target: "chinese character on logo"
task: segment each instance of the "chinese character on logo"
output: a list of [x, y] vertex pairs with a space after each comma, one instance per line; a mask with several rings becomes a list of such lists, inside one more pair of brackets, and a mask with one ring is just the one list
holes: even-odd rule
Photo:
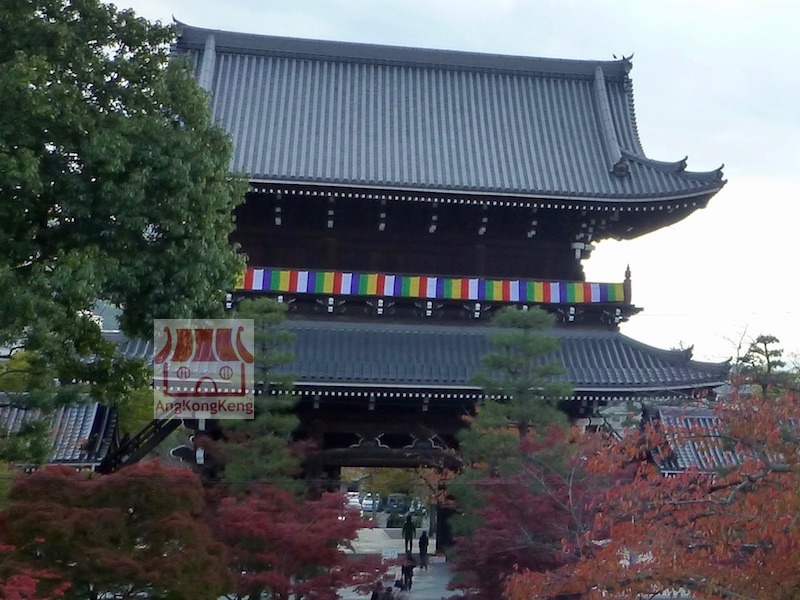
[[154, 362], [155, 418], [226, 419], [254, 419], [253, 381], [254, 377], [254, 348], [253, 321], [236, 319], [192, 320], [169, 319], [154, 321], [154, 345], [156, 352]]

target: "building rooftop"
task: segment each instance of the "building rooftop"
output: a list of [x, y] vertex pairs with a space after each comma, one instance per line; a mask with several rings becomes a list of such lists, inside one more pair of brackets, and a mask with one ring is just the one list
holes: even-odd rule
[[724, 185], [721, 170], [704, 173], [687, 172], [685, 159], [669, 162], [651, 160], [645, 155], [637, 132], [629, 59], [611, 61], [565, 60], [299, 39], [202, 29], [178, 22], [179, 37], [173, 50], [195, 60], [199, 84], [210, 92], [213, 116], [234, 139], [232, 170], [246, 174], [254, 183], [302, 184], [406, 191], [632, 203], [657, 200], [707, 199]]
[[16, 405], [4, 394], [0, 400], [0, 435], [17, 434], [26, 422], [47, 418], [51, 419], [51, 451], [47, 461], [52, 464], [66, 464], [89, 467], [98, 465], [109, 451], [116, 424], [116, 419], [111, 409], [98, 403], [87, 403], [60, 407], [54, 410], [51, 416], [45, 417], [40, 409], [27, 409]]
[[[294, 360], [280, 371], [293, 374], [296, 384], [360, 386], [374, 385], [415, 387], [472, 388], [471, 376], [480, 369], [480, 358], [490, 350], [491, 327], [462, 325], [433, 325], [426, 322], [410, 324], [329, 320], [291, 320], [285, 322], [285, 328], [297, 337], [293, 346]], [[668, 395], [696, 388], [715, 387], [727, 381], [729, 363], [708, 363], [691, 360], [691, 351], [661, 350], [636, 341], [616, 331], [555, 329], [551, 332], [560, 338], [560, 360], [564, 365], [576, 393]], [[120, 334], [116, 339], [122, 355], [152, 362], [153, 348], [152, 341], [125, 340]]]
[[644, 412], [645, 421], [656, 424], [666, 434], [668, 446], [666, 451], [657, 448], [653, 450], [653, 459], [663, 475], [667, 475], [684, 472], [691, 469], [695, 469], [701, 472], [712, 472], [734, 467], [742, 463], [745, 457], [744, 452], [733, 447], [728, 447], [723, 438], [723, 422], [719, 415], [709, 408], [664, 406], [662, 407], [648, 407]]

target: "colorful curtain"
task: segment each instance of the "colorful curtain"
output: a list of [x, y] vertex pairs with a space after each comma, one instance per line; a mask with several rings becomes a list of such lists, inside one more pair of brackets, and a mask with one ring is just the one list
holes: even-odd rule
[[341, 296], [376, 296], [381, 297], [543, 303], [567, 303], [571, 304], [617, 302], [624, 302], [623, 283], [596, 283], [441, 277], [372, 273], [256, 268], [248, 268], [237, 288], [243, 291], [258, 291], [275, 293], [318, 294]]

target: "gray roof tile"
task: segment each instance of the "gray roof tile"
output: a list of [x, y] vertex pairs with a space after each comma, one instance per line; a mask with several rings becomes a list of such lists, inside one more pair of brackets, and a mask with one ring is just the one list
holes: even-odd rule
[[[109, 450], [111, 439], [116, 423], [108, 408], [96, 403], [87, 403], [56, 408], [49, 417], [51, 424], [51, 453], [49, 457], [49, 463], [84, 464], [97, 465]], [[39, 409], [27, 409], [19, 407], [9, 402], [9, 398], [3, 397], [0, 406], [0, 435], [8, 435], [17, 433], [25, 422], [42, 419], [44, 413]]]
[[[471, 376], [479, 369], [481, 356], [490, 350], [489, 335], [493, 329], [484, 326], [411, 324], [292, 319], [286, 322], [285, 327], [296, 335], [293, 346], [294, 360], [281, 371], [293, 374], [296, 382], [303, 384], [323, 384], [378, 385], [387, 383], [417, 387], [470, 387]], [[720, 385], [726, 381], [729, 368], [728, 363], [708, 363], [692, 361], [689, 352], [661, 350], [636, 341], [615, 331], [554, 329], [552, 333], [560, 338], [560, 358], [577, 393], [599, 392], [611, 394], [628, 392], [657, 393]], [[121, 355], [145, 358], [142, 348], [149, 348], [148, 360], [152, 361], [152, 344], [128, 340], [120, 336], [110, 338], [118, 343]]]
[[[202, 29], [179, 24], [181, 34], [174, 51], [191, 55], [196, 61], [200, 83], [211, 92], [213, 117], [233, 136], [235, 149], [231, 168], [257, 181], [305, 183], [392, 189], [504, 194], [543, 198], [618, 199], [686, 198], [712, 194], [722, 186], [721, 172], [694, 174], [683, 171], [684, 163], [660, 163], [648, 160], [643, 153], [636, 128], [628, 61], [583, 61], [534, 58], [260, 36]], [[610, 172], [621, 157], [630, 173], [618, 178]]]
[[680, 473], [690, 469], [696, 469], [702, 472], [711, 472], [733, 467], [743, 462], [744, 455], [725, 447], [719, 437], [722, 432], [722, 422], [719, 416], [712, 411], [707, 409], [672, 407], [662, 407], [649, 411], [646, 415], [650, 421], [656, 423], [666, 433], [670, 452], [654, 451], [654, 459], [662, 474]]

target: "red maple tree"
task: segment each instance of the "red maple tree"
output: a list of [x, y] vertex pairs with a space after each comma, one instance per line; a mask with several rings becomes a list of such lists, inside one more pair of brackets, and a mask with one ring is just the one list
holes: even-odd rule
[[359, 511], [345, 508], [342, 493], [323, 493], [319, 499], [301, 501], [285, 490], [269, 485], [259, 485], [251, 488], [248, 494], [223, 499], [217, 512], [216, 525], [219, 538], [227, 545], [229, 567], [235, 578], [233, 598], [286, 600], [290, 599], [337, 600], [337, 590], [351, 586], [360, 586], [365, 592], [383, 573], [380, 557], [374, 556], [356, 560], [348, 557], [342, 550], [356, 538], [358, 529], [368, 525], [360, 518]]
[[[638, 473], [634, 479], [611, 489], [600, 502], [591, 533], [566, 544], [566, 548], [581, 559], [544, 573], [522, 568], [507, 581], [506, 596], [512, 600], [574, 596], [584, 598], [636, 598], [680, 589], [699, 599], [787, 599], [800, 597], [800, 403], [794, 396], [773, 399], [737, 398], [720, 406], [702, 427], [685, 425], [675, 428], [649, 426], [639, 435], [631, 436], [595, 457], [591, 465], [603, 473], [625, 464], [636, 464]], [[654, 457], [670, 458], [670, 452], [686, 453], [690, 448], [696, 464], [666, 477]]]
[[454, 569], [457, 574], [454, 587], [470, 598], [492, 600], [502, 598], [506, 579], [517, 569], [536, 571], [554, 570], [577, 561], [580, 557], [574, 553], [580, 548], [580, 540], [591, 531], [594, 523], [595, 499], [611, 485], [611, 478], [588, 472], [589, 457], [596, 452], [599, 441], [596, 437], [582, 438], [557, 426], [551, 426], [543, 437], [528, 436], [522, 439], [519, 446], [518, 465], [511, 474], [500, 477], [488, 477], [475, 482], [484, 505], [476, 511], [481, 523], [471, 535], [456, 538]]
[[29, 593], [31, 582], [24, 577], [37, 577], [37, 572], [56, 575], [70, 585], [64, 592], [67, 598], [120, 598], [161, 597], [216, 600], [224, 589], [227, 578], [222, 545], [216, 542], [202, 519], [203, 491], [197, 476], [190, 471], [166, 467], [155, 461], [132, 466], [112, 475], [91, 475], [63, 467], [49, 467], [17, 480], [12, 488], [0, 525], [0, 542], [16, 547], [12, 555], [17, 570], [12, 584], [21, 586], [19, 594]]
[[[40, 600], [63, 597], [65, 590], [69, 588], [69, 583], [62, 581], [58, 575], [47, 571], [32, 569], [21, 560], [14, 546], [0, 545], [0, 600]], [[45, 540], [37, 539], [35, 543], [40, 543]]]

